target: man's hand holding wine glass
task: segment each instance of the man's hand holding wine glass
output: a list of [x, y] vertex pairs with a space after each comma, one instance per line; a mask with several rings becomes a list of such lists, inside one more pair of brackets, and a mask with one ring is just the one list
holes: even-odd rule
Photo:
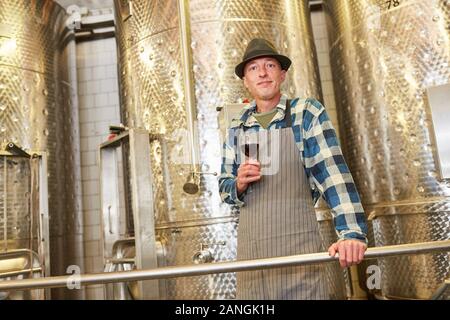
[[261, 180], [261, 167], [259, 161], [250, 158], [250, 159], [246, 160], [243, 164], [239, 166], [237, 175], [236, 184], [238, 195], [242, 194], [248, 187], [250, 183]]

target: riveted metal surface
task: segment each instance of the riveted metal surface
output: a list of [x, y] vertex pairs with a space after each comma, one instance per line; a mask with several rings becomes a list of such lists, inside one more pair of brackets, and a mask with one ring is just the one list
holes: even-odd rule
[[[450, 35], [448, 27], [450, 20], [450, 2], [445, 0], [420, 1], [412, 0], [384, 1], [380, 0], [363, 1], [324, 1], [331, 37], [331, 59], [344, 153], [353, 174], [367, 212], [373, 217], [375, 242], [378, 246], [450, 238], [449, 213], [450, 181], [438, 179], [430, 109], [426, 97], [426, 88], [450, 82]], [[385, 281], [382, 290], [385, 295], [409, 298], [423, 298], [428, 296], [450, 271], [448, 255], [426, 255], [419, 258], [395, 258], [391, 264], [380, 261]], [[409, 234], [406, 239], [396, 237]]]
[[[33, 230], [31, 230], [30, 191], [31, 191], [30, 166], [30, 160], [17, 157], [8, 157], [0, 156], [0, 250], [5, 251], [5, 249], [30, 248], [30, 231], [37, 235], [37, 224], [35, 220]], [[4, 217], [5, 210], [6, 205], [6, 222]]]
[[[152, 141], [152, 167], [154, 182], [155, 220], [157, 229], [168, 224], [177, 226], [194, 221], [209, 221], [208, 226], [186, 227], [180, 235], [164, 234], [167, 239], [171, 239], [167, 245], [167, 265], [192, 263], [193, 248], [200, 248], [201, 243], [227, 238], [228, 243], [236, 241], [236, 223], [211, 223], [217, 219], [237, 216], [238, 210], [222, 203], [218, 191], [217, 177], [210, 173], [220, 173], [221, 157], [221, 142], [216, 108], [250, 97], [240, 80], [234, 74], [234, 67], [241, 59], [246, 46], [252, 38], [263, 37], [272, 41], [281, 53], [288, 55], [293, 62], [282, 90], [290, 96], [311, 96], [321, 99], [320, 84], [307, 1], [239, 1], [235, 0], [217, 1], [195, 0], [189, 2], [192, 66], [196, 106], [195, 142], [199, 149], [201, 171], [207, 173], [200, 176], [200, 191], [193, 196], [182, 191], [191, 168], [190, 163], [185, 104], [185, 89], [183, 83], [182, 49], [180, 45], [180, 36], [177, 1], [137, 1], [115, 0], [119, 54], [121, 105], [122, 121], [129, 127], [144, 128], [162, 138]], [[235, 274], [226, 274], [173, 280], [169, 280], [168, 298], [235, 298]], [[235, 245], [228, 247], [214, 246], [214, 256], [226, 260], [235, 260]]]
[[[380, 267], [382, 271], [382, 289], [385, 294], [391, 297], [404, 297], [422, 299], [429, 299], [436, 290], [449, 275], [450, 271], [450, 253], [440, 253], [438, 254], [433, 254], [406, 256], [378, 259]], [[450, 239], [450, 225], [449, 212], [440, 212], [436, 213], [425, 213], [406, 215], [397, 215], [381, 216], [373, 221], [375, 233], [375, 244], [379, 246], [389, 244], [401, 244], [430, 241], [445, 240]]]
[[[212, 262], [228, 261], [233, 260], [236, 255], [237, 221], [232, 221], [215, 223], [209, 219], [209, 222], [204, 221], [197, 226], [188, 226], [184, 227], [182, 223], [177, 226], [165, 229], [157, 229], [157, 233], [163, 241], [166, 253], [166, 261], [167, 265], [190, 265], [194, 264], [193, 256], [203, 249], [211, 252]], [[213, 274], [205, 276], [170, 279], [166, 280], [167, 297], [174, 299], [235, 299], [236, 284], [235, 273], [222, 273], [220, 274]]]
[[[65, 10], [51, 0], [35, 1], [0, 1], [0, 144], [3, 149], [5, 143], [12, 141], [26, 150], [45, 151], [48, 157], [48, 179], [52, 274], [64, 274], [68, 265], [75, 264], [83, 267], [82, 261], [81, 216], [79, 173], [74, 167], [79, 164], [78, 118], [73, 116], [77, 113], [76, 93], [71, 81], [76, 69], [73, 65], [69, 68], [73, 56], [74, 44], [70, 37], [63, 38]], [[25, 196], [17, 201], [27, 201]]]

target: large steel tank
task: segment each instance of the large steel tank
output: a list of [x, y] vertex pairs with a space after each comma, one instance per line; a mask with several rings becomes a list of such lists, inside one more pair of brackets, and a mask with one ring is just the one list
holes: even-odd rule
[[[430, 108], [427, 97], [427, 88], [450, 83], [450, 29], [450, 0], [398, 0], [394, 1], [378, 0], [359, 1], [355, 0], [328, 0], [325, 4], [331, 41], [331, 60], [344, 152], [363, 200], [363, 204], [373, 225], [374, 241], [377, 246], [450, 239], [450, 185], [448, 181], [439, 177], [436, 161], [436, 145], [433, 140], [434, 135]], [[450, 272], [450, 255], [443, 253], [380, 259], [382, 293], [387, 297], [412, 298], [429, 298]]]
[[[239, 62], [248, 43], [254, 37], [265, 37], [294, 61], [282, 91], [291, 96], [311, 96], [321, 99], [320, 82], [307, 1], [249, 1], [227, 0], [220, 1], [194, 0], [188, 1], [187, 15], [183, 15], [181, 1], [138, 1], [116, 0], [115, 4], [119, 53], [121, 108], [123, 121], [126, 126], [149, 130], [152, 134], [164, 136], [165, 143], [155, 139], [152, 143], [152, 160], [154, 184], [155, 221], [157, 233], [165, 248], [167, 265], [188, 265], [198, 258], [215, 261], [235, 260], [236, 256], [236, 241], [239, 211], [221, 202], [218, 190], [217, 177], [210, 173], [220, 173], [221, 157], [221, 144], [217, 108], [236, 102], [248, 97], [241, 80], [234, 75], [234, 66]], [[235, 273], [188, 278], [168, 279], [166, 288], [169, 299], [229, 299], [235, 297]], [[200, 176], [200, 191], [195, 194], [184, 193], [183, 189], [192, 169], [189, 162], [191, 149], [185, 139], [191, 134], [194, 129], [194, 143], [197, 147]], [[334, 297], [339, 298], [346, 297], [342, 272], [334, 267], [329, 268]], [[322, 219], [321, 225], [328, 243], [333, 236], [331, 219]], [[182, 44], [185, 39], [182, 34], [187, 31], [191, 34], [187, 47], [192, 57], [190, 61], [184, 60], [186, 49]], [[186, 105], [186, 95], [192, 93], [195, 101], [192, 110]], [[186, 70], [192, 82], [186, 86], [182, 72]], [[186, 153], [188, 161], [180, 160]]]
[[[65, 275], [68, 265], [76, 265], [83, 269], [83, 252], [79, 146], [76, 89], [75, 44], [73, 35], [65, 26], [65, 10], [51, 0], [34, 1], [22, 0], [0, 1], [0, 142], [3, 149], [7, 142], [13, 142], [27, 151], [46, 152], [48, 163], [48, 180], [49, 202], [51, 275]], [[29, 196], [26, 185], [20, 186], [24, 179], [17, 179], [6, 188], [15, 188], [6, 192], [13, 200], [7, 208], [7, 227], [8, 249], [20, 249], [24, 244], [24, 240], [28, 235], [26, 227], [30, 218], [25, 209]], [[56, 289], [53, 293], [53, 298], [83, 298], [83, 290], [73, 290], [65, 292]], [[27, 174], [23, 169], [20, 175], [14, 174], [18, 177]], [[2, 242], [4, 236], [2, 227], [0, 237]]]

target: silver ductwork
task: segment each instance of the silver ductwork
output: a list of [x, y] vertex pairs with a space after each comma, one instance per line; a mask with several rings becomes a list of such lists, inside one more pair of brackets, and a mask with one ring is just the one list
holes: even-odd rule
[[[450, 182], [440, 175], [435, 137], [446, 133], [440, 132], [433, 125], [432, 107], [429, 102], [433, 100], [428, 94], [431, 88], [450, 83], [450, 0], [400, 0], [396, 1], [376, 0], [325, 0], [324, 4], [329, 25], [332, 68], [344, 152], [361, 194], [364, 206], [373, 225], [373, 242], [378, 246], [450, 239]], [[416, 256], [379, 259], [382, 275], [381, 293], [390, 298], [429, 298], [450, 274], [450, 259], [447, 253]]]
[[[34, 1], [22, 0], [0, 1], [0, 143], [3, 149], [8, 142], [12, 142], [29, 152], [45, 152], [48, 160], [48, 180], [50, 225], [51, 275], [65, 275], [68, 265], [77, 265], [83, 271], [83, 249], [79, 146], [76, 89], [75, 45], [72, 33], [65, 26], [65, 10], [51, 0]], [[14, 193], [14, 200], [1, 210], [7, 210], [7, 224], [13, 230], [7, 230], [7, 250], [23, 249], [22, 233], [13, 229], [17, 226], [26, 226], [30, 218], [25, 207], [29, 201], [25, 179], [18, 179], [5, 186], [13, 191], [1, 190], [10, 197]], [[83, 290], [65, 291], [54, 292], [53, 298], [83, 298]], [[16, 166], [17, 178], [27, 173]], [[4, 234], [2, 229], [0, 236], [2, 242]], [[9, 201], [2, 201], [4, 206]]]
[[[239, 79], [234, 74], [234, 67], [240, 60], [249, 41], [257, 36], [267, 38], [294, 61], [282, 90], [290, 96], [311, 96], [321, 99], [320, 82], [307, 1], [296, 0], [290, 1], [247, 1], [227, 0], [216, 2], [205, 0], [178, 1], [116, 0], [115, 4], [120, 73], [120, 88], [122, 121], [127, 127], [144, 129], [163, 138], [150, 140], [156, 232], [165, 253], [165, 266], [234, 260], [236, 256], [236, 241], [239, 211], [221, 202], [218, 190], [217, 179], [221, 164], [221, 138], [217, 109], [250, 98]], [[229, 273], [189, 278], [167, 279], [166, 290], [168, 299], [229, 299], [235, 297], [235, 273]], [[342, 273], [337, 266], [328, 270], [335, 297], [342, 298], [346, 295]], [[335, 239], [331, 218], [320, 222], [327, 244]], [[133, 236], [133, 227], [129, 223], [126, 236]], [[130, 222], [133, 216], [130, 205], [126, 205]], [[125, 161], [125, 176], [127, 169], [127, 149], [124, 147]], [[195, 158], [199, 163], [191, 163]]]

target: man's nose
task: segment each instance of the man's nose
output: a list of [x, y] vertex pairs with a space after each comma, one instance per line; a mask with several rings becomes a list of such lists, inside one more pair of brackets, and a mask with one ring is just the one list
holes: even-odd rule
[[259, 75], [260, 77], [264, 77], [267, 76], [267, 70], [265, 66], [261, 66], [263, 67], [259, 68]]

